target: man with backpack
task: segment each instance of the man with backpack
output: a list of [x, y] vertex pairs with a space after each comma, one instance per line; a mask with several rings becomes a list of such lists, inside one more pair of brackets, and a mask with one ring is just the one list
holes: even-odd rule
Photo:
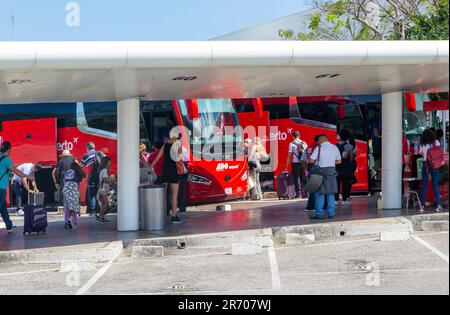
[[86, 147], [87, 153], [84, 155], [80, 164], [82, 167], [87, 168], [87, 172], [88, 176], [87, 179], [86, 200], [88, 211], [87, 211], [90, 215], [94, 215], [98, 218], [97, 196], [98, 188], [100, 183], [99, 179], [100, 171], [101, 159], [106, 156], [100, 151], [97, 151], [93, 142], [87, 142]]
[[292, 164], [292, 174], [294, 178], [296, 194], [296, 198], [299, 198], [302, 194], [301, 190], [304, 182], [305, 169], [301, 160], [303, 153], [308, 147], [306, 143], [300, 139], [300, 132], [296, 131], [292, 134], [294, 139], [289, 146], [288, 157], [286, 167], [284, 172], [288, 174], [289, 165]]
[[33, 181], [34, 181], [34, 177], [31, 175], [27, 175], [17, 169], [17, 168], [9, 157], [11, 153], [12, 147], [9, 142], [3, 142], [0, 147], [0, 213], [3, 220], [6, 226], [7, 231], [9, 234], [13, 232], [14, 227], [12, 222], [10, 219], [7, 207], [6, 198], [6, 192], [9, 182], [10, 178], [10, 174], [13, 173], [21, 178], [27, 179]]

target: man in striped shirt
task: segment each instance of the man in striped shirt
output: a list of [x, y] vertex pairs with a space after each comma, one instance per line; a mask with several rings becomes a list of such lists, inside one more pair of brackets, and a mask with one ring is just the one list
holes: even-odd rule
[[105, 156], [101, 151], [96, 151], [94, 142], [87, 142], [86, 147], [87, 153], [84, 155], [80, 164], [84, 168], [86, 168], [86, 172], [88, 175], [87, 180], [86, 201], [88, 209], [88, 213], [92, 215], [97, 214], [97, 202], [96, 198], [98, 187], [99, 182], [98, 177], [99, 168], [101, 159]]

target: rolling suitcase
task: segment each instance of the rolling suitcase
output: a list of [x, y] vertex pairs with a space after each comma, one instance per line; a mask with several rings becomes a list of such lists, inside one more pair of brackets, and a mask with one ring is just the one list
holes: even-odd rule
[[279, 200], [284, 199], [294, 199], [296, 196], [294, 177], [290, 174], [286, 173], [283, 173], [278, 176], [278, 188], [277, 192]]
[[28, 205], [24, 207], [24, 229], [23, 234], [28, 235], [33, 233], [37, 233], [37, 234], [41, 233], [45, 234], [48, 224], [46, 207], [44, 206]]

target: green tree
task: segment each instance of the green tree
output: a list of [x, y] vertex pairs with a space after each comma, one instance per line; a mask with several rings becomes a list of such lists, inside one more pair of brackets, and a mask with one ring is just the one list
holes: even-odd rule
[[358, 40], [421, 39], [448, 39], [448, 0], [338, 0], [334, 1], [328, 0], [313, 0], [314, 13], [309, 18], [304, 31], [297, 34], [292, 30], [280, 30], [279, 34], [281, 38], [288, 40]]

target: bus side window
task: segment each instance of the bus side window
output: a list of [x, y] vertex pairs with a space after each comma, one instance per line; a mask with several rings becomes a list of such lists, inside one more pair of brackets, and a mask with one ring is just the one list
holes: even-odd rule
[[336, 125], [337, 121], [336, 116], [336, 104], [330, 106], [331, 103], [323, 102], [309, 102], [307, 103], [298, 103], [299, 110], [301, 118], [303, 119], [331, 125]]
[[94, 103], [84, 103], [84, 108], [86, 120], [89, 128], [93, 128], [96, 129], [110, 132], [117, 133], [117, 102], [96, 102]]
[[254, 100], [250, 99], [235, 99], [234, 98], [233, 103], [236, 109], [237, 113], [252, 113], [256, 111], [252, 102]]
[[264, 111], [268, 111], [270, 114], [270, 118], [271, 120], [278, 119], [290, 119], [290, 108], [289, 99], [287, 98], [279, 98], [277, 99], [263, 99], [263, 109]]

